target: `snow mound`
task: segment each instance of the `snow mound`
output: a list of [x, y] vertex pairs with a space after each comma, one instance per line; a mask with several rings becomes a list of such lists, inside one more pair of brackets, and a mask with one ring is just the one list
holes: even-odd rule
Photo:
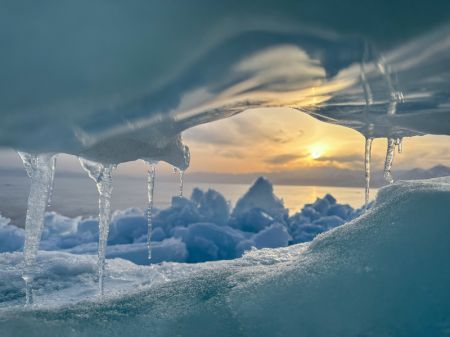
[[[173, 198], [171, 207], [160, 211], [155, 210], [153, 215], [152, 246], [152, 263], [167, 261], [192, 263], [237, 258], [252, 247], [261, 248], [275, 248], [312, 240], [316, 235], [342, 224], [357, 216], [361, 212], [347, 205], [338, 204], [331, 195], [319, 198], [312, 204], [305, 205], [303, 209], [289, 218], [281, 200], [274, 195], [272, 183], [264, 178], [259, 178], [239, 201], [231, 218], [228, 203], [220, 193], [211, 189], [205, 192], [197, 188], [193, 190], [191, 198], [177, 197]], [[83, 219], [79, 217], [71, 218], [50, 211], [44, 218], [44, 229], [39, 249], [49, 251], [56, 251], [60, 250], [76, 254], [96, 254], [99, 239], [98, 220], [94, 218]], [[147, 243], [147, 215], [139, 208], [130, 208], [123, 211], [117, 211], [113, 214], [106, 252], [106, 258], [123, 258], [142, 265], [149, 264]], [[22, 250], [24, 242], [24, 230], [9, 224], [9, 219], [0, 218], [0, 252], [10, 252]]]
[[265, 210], [272, 216], [276, 218], [282, 218], [288, 213], [281, 200], [276, 197], [273, 192], [273, 185], [268, 179], [263, 177], [259, 177], [253, 184], [243, 197], [239, 199], [237, 203], [233, 213], [235, 216], [243, 213], [247, 211], [252, 208], [260, 208]]
[[450, 330], [450, 290], [450, 252], [449, 247], [450, 227], [447, 222], [450, 217], [450, 177], [426, 181], [399, 182], [381, 190], [372, 209], [351, 222], [320, 235], [310, 243], [275, 249], [252, 250], [237, 260], [196, 264], [165, 264], [148, 267], [138, 266], [120, 259], [109, 260], [106, 279], [107, 295], [105, 299], [91, 298], [95, 291], [95, 258], [58, 252], [48, 252], [40, 255], [38, 261], [41, 271], [35, 307], [25, 308], [19, 304], [23, 298], [22, 284], [19, 279], [21, 258], [19, 253], [0, 254], [0, 300], [4, 308], [0, 312], [1, 333], [3, 337], [41, 336], [232, 336], [447, 336]]

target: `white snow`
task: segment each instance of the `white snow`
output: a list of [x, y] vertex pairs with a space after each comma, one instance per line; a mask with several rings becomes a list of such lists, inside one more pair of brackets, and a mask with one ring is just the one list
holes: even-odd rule
[[[381, 190], [373, 207], [362, 216], [320, 236], [310, 243], [275, 249], [253, 250], [240, 259], [189, 265], [168, 263], [151, 266], [138, 266], [120, 259], [109, 260], [105, 282], [109, 290], [104, 299], [95, 298], [96, 259], [92, 256], [82, 256], [59, 252], [42, 252], [38, 258], [39, 274], [35, 281], [40, 285], [35, 294], [37, 305], [27, 308], [22, 307], [23, 286], [19, 278], [21, 253], [0, 254], [0, 287], [2, 336], [40, 336], [43, 330], [48, 337], [64, 335], [91, 336], [149, 335], [162, 336], [182, 335], [187, 336], [203, 335], [226, 336], [234, 335], [257, 336], [359, 336], [364, 335], [385, 336], [444, 336], [449, 328], [450, 295], [448, 288], [450, 277], [450, 261], [448, 257], [450, 177], [425, 181], [395, 183]], [[146, 244], [142, 243], [142, 252], [146, 256]]]

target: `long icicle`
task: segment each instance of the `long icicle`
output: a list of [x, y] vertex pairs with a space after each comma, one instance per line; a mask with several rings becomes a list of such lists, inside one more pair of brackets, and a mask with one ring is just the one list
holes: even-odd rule
[[184, 170], [179, 170], [179, 180], [180, 178], [179, 185], [179, 196], [182, 197], [183, 197], [184, 180]]
[[182, 170], [176, 167], [173, 167], [173, 171], [174, 173], [179, 175], [179, 195], [177, 196], [181, 197], [183, 196], [184, 180], [184, 170]]
[[149, 162], [149, 166], [147, 183], [148, 193], [148, 205], [147, 214], [148, 230], [147, 237], [148, 257], [150, 261], [151, 259], [151, 242], [152, 228], [153, 220], [152, 216], [153, 208], [153, 200], [155, 181], [156, 164], [152, 162]]
[[33, 284], [35, 262], [41, 238], [44, 225], [44, 217], [53, 181], [55, 167], [53, 154], [46, 154], [34, 155], [22, 152], [18, 152], [23, 161], [27, 173], [31, 179], [31, 183], [28, 201], [25, 228], [24, 261], [22, 277], [25, 282], [26, 305], [33, 304], [32, 282]]
[[373, 138], [366, 137], [365, 140], [365, 159], [364, 163], [365, 169], [365, 209], [369, 208], [368, 207], [370, 195], [370, 186], [371, 164], [371, 153]]
[[52, 159], [51, 166], [52, 164], [52, 173], [51, 178], [50, 189], [47, 203], [47, 207], [50, 207], [52, 202], [54, 179], [55, 170], [56, 164], [56, 157], [55, 155]]
[[99, 195], [99, 234], [98, 257], [98, 273], [99, 291], [102, 296], [104, 292], [105, 257], [106, 253], [107, 242], [109, 231], [109, 225], [111, 221], [111, 197], [113, 185], [112, 184], [112, 171], [115, 169], [116, 165], [103, 165], [103, 164], [87, 160], [80, 158], [81, 166], [87, 171], [89, 175], [96, 183]]
[[396, 142], [394, 138], [388, 138], [387, 142], [387, 151], [385, 160], [384, 171], [384, 177], [386, 181], [391, 185], [394, 181], [391, 171], [394, 158], [395, 146], [395, 142]]
[[402, 148], [403, 140], [402, 138], [398, 138], [396, 142], [396, 144], [398, 151], [399, 154], [402, 153]]

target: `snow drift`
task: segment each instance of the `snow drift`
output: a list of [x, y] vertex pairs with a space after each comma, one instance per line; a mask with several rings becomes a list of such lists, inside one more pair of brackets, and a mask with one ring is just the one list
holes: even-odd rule
[[24, 295], [20, 278], [21, 253], [0, 254], [0, 300], [2, 304], [0, 319], [2, 336], [124, 336], [409, 336], [447, 336], [450, 330], [450, 290], [450, 253], [448, 220], [450, 216], [450, 177], [424, 181], [399, 182], [381, 190], [372, 209], [353, 221], [319, 236], [309, 244], [301, 244], [279, 249], [267, 249], [250, 252], [240, 259], [191, 265], [167, 263], [150, 267], [137, 266], [119, 259], [112, 260], [108, 263], [106, 282], [109, 291], [104, 299], [89, 298], [97, 291], [95, 266], [96, 260], [90, 256], [79, 256], [58, 252], [40, 253], [38, 260], [40, 273], [36, 280], [40, 285], [36, 297], [38, 304], [27, 309], [18, 304]]

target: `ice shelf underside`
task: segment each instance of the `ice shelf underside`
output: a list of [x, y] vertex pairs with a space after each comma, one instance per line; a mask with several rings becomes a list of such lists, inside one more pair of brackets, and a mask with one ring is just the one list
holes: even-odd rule
[[[210, 17], [199, 16], [188, 30], [182, 23], [193, 18], [189, 15], [182, 15], [169, 4], [141, 4], [140, 11], [145, 12], [151, 8], [160, 13], [170, 9], [178, 20], [167, 22], [138, 17], [124, 29], [106, 22], [101, 27], [95, 9], [85, 17], [86, 30], [69, 24], [78, 17], [81, 4], [73, 5], [73, 12], [54, 20], [43, 20], [49, 15], [59, 13], [60, 7], [53, 4], [38, 14], [23, 14], [13, 5], [0, 20], [8, 29], [1, 30], [1, 39], [11, 46], [0, 57], [0, 146], [10, 147], [30, 153], [69, 153], [107, 164], [116, 164], [141, 158], [164, 161], [182, 168], [184, 157], [180, 134], [185, 129], [260, 107], [291, 107], [311, 114], [319, 119], [353, 128], [369, 137], [399, 138], [406, 136], [425, 134], [449, 134], [450, 92], [450, 27], [436, 24], [445, 21], [450, 5], [445, 5], [434, 17], [435, 23], [424, 19], [426, 8], [408, 15], [417, 15], [422, 20], [414, 21], [414, 35], [405, 21], [389, 34], [382, 35], [370, 24], [345, 30], [336, 22], [300, 20], [302, 12], [292, 0], [276, 3], [280, 15], [268, 17], [262, 14], [276, 5], [267, 0], [255, 6], [246, 0], [240, 6], [239, 15], [232, 15], [227, 6], [217, 15], [215, 6], [202, 1], [194, 1], [190, 6], [201, 6]], [[385, 24], [394, 24], [391, 17], [393, 4], [383, 4], [377, 13]], [[354, 6], [349, 16], [359, 17], [361, 8]], [[118, 10], [119, 23], [130, 19]], [[21, 26], [17, 24], [28, 17], [30, 24]], [[305, 2], [299, 7], [315, 5]], [[133, 12], [138, 8], [130, 6], [129, 11]], [[93, 44], [94, 39], [105, 44]], [[118, 28], [121, 34], [113, 34]]]

